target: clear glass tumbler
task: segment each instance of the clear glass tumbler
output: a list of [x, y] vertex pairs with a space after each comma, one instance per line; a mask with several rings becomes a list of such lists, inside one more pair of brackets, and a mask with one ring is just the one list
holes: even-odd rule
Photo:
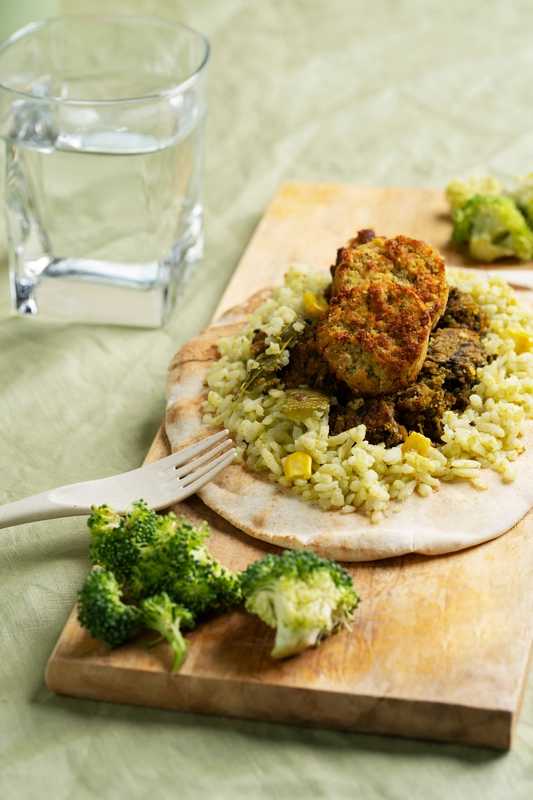
[[20, 313], [57, 315], [89, 321], [156, 327], [164, 323], [203, 250], [201, 181], [206, 78], [209, 47], [206, 37], [192, 29], [159, 19], [128, 16], [82, 16], [58, 18], [34, 23], [13, 34], [0, 47], [0, 136], [6, 144], [5, 208], [10, 245], [10, 271], [14, 306]]

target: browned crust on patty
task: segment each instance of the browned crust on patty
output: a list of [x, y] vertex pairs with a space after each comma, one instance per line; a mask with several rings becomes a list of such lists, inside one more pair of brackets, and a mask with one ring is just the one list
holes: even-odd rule
[[354, 247], [341, 248], [338, 252], [336, 265], [333, 277], [332, 295], [363, 283], [390, 280], [396, 283], [409, 286], [416, 291], [429, 313], [433, 328], [445, 309], [449, 291], [445, 275], [445, 261], [435, 249], [417, 240], [404, 236], [397, 236], [389, 239], [376, 238], [368, 243]]
[[425, 358], [431, 326], [430, 315], [416, 292], [409, 287], [383, 279], [379, 282], [370, 282], [340, 291], [332, 300], [328, 309], [319, 320], [316, 338], [317, 347], [338, 379], [343, 380], [359, 396], [373, 396], [394, 392], [406, 387], [416, 379]]

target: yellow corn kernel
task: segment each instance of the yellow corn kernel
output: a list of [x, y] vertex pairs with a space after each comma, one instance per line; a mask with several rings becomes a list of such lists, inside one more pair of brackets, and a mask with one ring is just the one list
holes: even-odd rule
[[323, 296], [316, 296], [311, 292], [305, 292], [303, 298], [305, 307], [307, 314], [314, 318], [320, 317], [328, 308], [328, 304], [326, 300]]
[[533, 336], [523, 331], [515, 329], [507, 329], [506, 334], [507, 338], [511, 338], [515, 344], [515, 351], [517, 355], [527, 352], [533, 351]]
[[309, 454], [301, 452], [296, 452], [289, 455], [284, 462], [284, 475], [287, 480], [293, 480], [296, 478], [302, 478], [306, 480], [310, 479], [312, 474], [312, 459]]
[[419, 454], [424, 457], [428, 456], [431, 443], [430, 439], [417, 432], [411, 432], [408, 436], [406, 440], [402, 445], [402, 453], [404, 454], [410, 451], [415, 451]]

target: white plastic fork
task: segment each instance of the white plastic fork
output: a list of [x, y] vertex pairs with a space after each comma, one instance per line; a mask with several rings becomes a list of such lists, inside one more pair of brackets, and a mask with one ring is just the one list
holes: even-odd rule
[[91, 514], [91, 506], [107, 504], [123, 515], [133, 501], [143, 499], [151, 509], [158, 510], [166, 508], [187, 498], [210, 481], [226, 466], [235, 459], [236, 448], [226, 449], [232, 443], [227, 430], [223, 430], [150, 465], [128, 472], [107, 478], [67, 485], [24, 499], [0, 506], [0, 528], [36, 521], [64, 517]]

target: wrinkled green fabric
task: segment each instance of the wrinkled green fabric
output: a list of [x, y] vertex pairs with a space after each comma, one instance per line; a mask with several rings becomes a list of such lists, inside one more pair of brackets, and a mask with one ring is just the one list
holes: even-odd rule
[[[212, 45], [205, 176], [206, 254], [167, 327], [154, 331], [92, 326], [16, 316], [10, 309], [7, 265], [0, 266], [0, 502], [7, 502], [58, 485], [117, 473], [139, 466], [162, 420], [167, 365], [175, 350], [207, 323], [263, 211], [284, 178], [367, 184], [442, 187], [455, 176], [492, 173], [505, 180], [533, 169], [532, 93], [533, 7], [527, 0], [448, 0], [196, 0], [62, 0], [66, 12], [126, 11], [164, 16], [189, 23], [207, 33]], [[529, 682], [512, 752], [504, 754], [477, 748], [317, 730], [90, 702], [56, 696], [44, 686], [44, 668], [89, 568], [84, 520], [70, 519], [33, 524], [0, 531], [0, 796], [4, 800], [53, 797], [57, 800], [172, 798], [275, 800], [283, 798], [363, 798], [367, 800], [447, 800], [451, 797], [473, 800], [529, 800], [533, 795], [533, 683]], [[39, 18], [39, 1], [27, 2], [28, 12]]]

